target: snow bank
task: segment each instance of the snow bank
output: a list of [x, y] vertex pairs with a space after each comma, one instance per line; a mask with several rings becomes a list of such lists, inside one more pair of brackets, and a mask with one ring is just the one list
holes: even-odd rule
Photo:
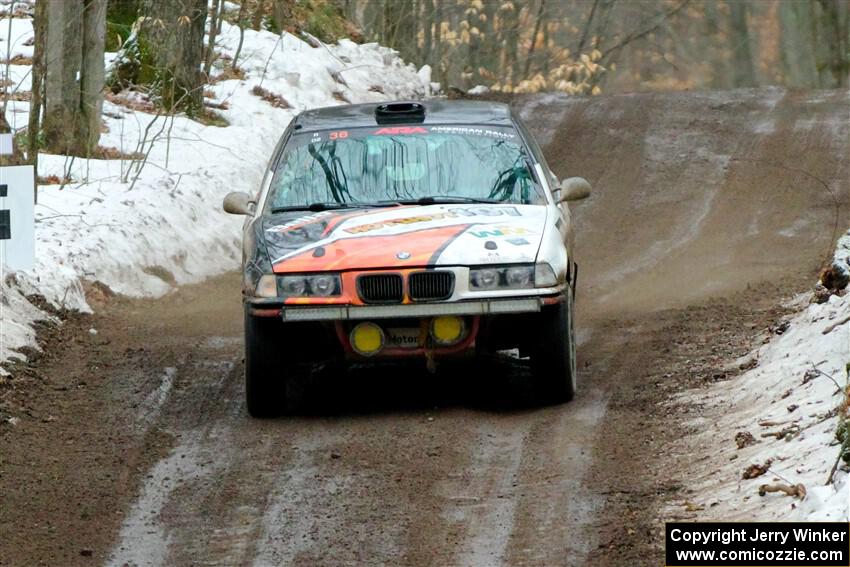
[[[0, 284], [4, 309], [0, 361], [17, 354], [14, 349], [35, 344], [31, 321], [46, 316], [27, 302], [24, 295], [40, 292], [53, 305], [88, 311], [81, 280], [98, 280], [117, 292], [133, 296], [159, 296], [177, 285], [195, 282], [239, 266], [241, 219], [221, 212], [222, 196], [233, 190], [256, 192], [270, 153], [292, 117], [306, 108], [398, 98], [419, 98], [430, 95], [429, 78], [401, 60], [393, 50], [374, 44], [359, 45], [344, 39], [337, 45], [313, 47], [293, 36], [246, 30], [238, 66], [246, 72], [245, 80], [223, 80], [206, 87], [215, 103], [226, 103], [227, 109], [217, 111], [231, 124], [226, 127], [207, 126], [183, 117], [158, 117], [109, 102], [104, 103], [102, 146], [116, 148], [128, 153], [138, 150], [149, 155], [136, 183], [132, 160], [89, 160], [53, 155], [40, 155], [39, 175], [71, 178], [67, 185], [39, 186], [39, 202], [36, 208], [36, 265], [32, 271], [17, 273], [13, 281]], [[0, 31], [0, 52], [31, 56], [25, 45], [33, 33], [30, 19], [14, 19], [11, 36], [4, 25]], [[224, 22], [217, 50], [232, 58], [239, 42], [239, 29]], [[26, 127], [28, 102], [11, 102], [6, 117], [15, 129]], [[279, 108], [251, 93], [257, 85], [284, 98], [291, 108]], [[29, 67], [13, 66], [13, 79], [29, 90]]]
[[[808, 305], [789, 320], [787, 330], [738, 362], [756, 366], [738, 377], [715, 385], [707, 390], [686, 392], [683, 398], [685, 403], [703, 405], [700, 418], [690, 423], [702, 433], [682, 441], [681, 451], [688, 454], [700, 469], [688, 481], [695, 496], [683, 504], [688, 511], [697, 511], [697, 519], [771, 521], [850, 521], [850, 485], [846, 467], [840, 463], [831, 485], [827, 482], [840, 450], [835, 436], [839, 410], [848, 381], [845, 367], [850, 360], [850, 294], [842, 296], [832, 295], [826, 303]], [[806, 497], [800, 500], [778, 492], [759, 496], [759, 486], [773, 483], [804, 484]], [[847, 263], [850, 253], [850, 234], [849, 230], [838, 243], [834, 261]], [[752, 479], [742, 479], [743, 471], [752, 464], [763, 465], [770, 461], [767, 473]], [[751, 434], [753, 443], [739, 449], [735, 438], [739, 434]], [[807, 295], [798, 299], [805, 305], [811, 296]], [[681, 507], [669, 511], [673, 515], [681, 513]]]

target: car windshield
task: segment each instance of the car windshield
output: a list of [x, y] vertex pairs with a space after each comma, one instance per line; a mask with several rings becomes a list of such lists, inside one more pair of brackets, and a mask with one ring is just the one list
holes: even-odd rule
[[322, 204], [349, 205], [401, 202], [436, 202], [457, 200], [527, 204], [543, 204], [545, 200], [532, 172], [528, 154], [513, 128], [491, 127], [426, 126], [387, 126], [296, 134], [287, 145], [274, 173], [269, 201], [271, 210]]

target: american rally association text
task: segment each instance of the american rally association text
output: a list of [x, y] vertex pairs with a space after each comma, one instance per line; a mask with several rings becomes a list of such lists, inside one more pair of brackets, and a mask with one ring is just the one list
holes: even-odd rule
[[793, 543], [806, 542], [844, 542], [848, 532], [824, 529], [800, 528], [790, 530], [766, 530], [754, 527], [749, 528], [745, 526], [740, 528], [730, 529], [719, 529], [708, 531], [683, 531], [676, 527], [669, 533], [672, 541], [682, 541], [700, 544], [720, 543], [726, 545], [732, 542], [773, 542], [785, 544], [793, 537]]

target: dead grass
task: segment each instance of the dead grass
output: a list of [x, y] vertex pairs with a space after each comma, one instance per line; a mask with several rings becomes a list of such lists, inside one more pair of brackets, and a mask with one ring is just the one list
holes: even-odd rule
[[111, 160], [139, 160], [144, 158], [144, 154], [137, 152], [123, 152], [115, 147], [98, 146], [90, 157], [94, 159]]
[[336, 91], [332, 93], [334, 98], [339, 101], [348, 104], [352, 103], [351, 102], [342, 91]]
[[31, 91], [15, 91], [8, 94], [8, 100], [17, 101], [24, 101], [29, 102], [31, 99]]
[[202, 114], [193, 117], [193, 119], [207, 126], [226, 127], [230, 125], [226, 118], [219, 113], [208, 108], [204, 108]]
[[157, 109], [154, 103], [147, 99], [135, 98], [129, 98], [124, 94], [129, 91], [123, 91], [117, 94], [111, 92], [107, 92], [104, 94], [104, 98], [111, 103], [131, 110], [154, 114], [156, 113]]
[[239, 67], [234, 68], [234, 67], [228, 65], [217, 75], [210, 77], [208, 81], [209, 84], [216, 84], [223, 81], [230, 80], [244, 80], [246, 76], [245, 72]]
[[19, 53], [10, 59], [6, 60], [6, 59], [2, 60], [1, 64], [22, 65], [32, 65], [32, 58], [24, 56]]
[[74, 182], [73, 178], [67, 177], [61, 178], [56, 175], [50, 175], [48, 176], [38, 176], [37, 181], [37, 185], [54, 185], [69, 184]]
[[252, 88], [251, 93], [267, 102], [276, 108], [290, 109], [292, 107], [288, 101], [282, 96], [272, 92], [258, 85], [257, 85]]

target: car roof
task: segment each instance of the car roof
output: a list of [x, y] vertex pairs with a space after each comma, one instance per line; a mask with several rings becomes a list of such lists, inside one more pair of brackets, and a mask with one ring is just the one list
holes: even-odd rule
[[[486, 101], [450, 100], [424, 100], [422, 101], [383, 101], [379, 102], [318, 108], [305, 111], [295, 117], [294, 126], [298, 132], [305, 132], [330, 129], [377, 126], [376, 109], [381, 105], [412, 103], [420, 105], [424, 108], [424, 120], [411, 120], [408, 124], [477, 124], [497, 126], [513, 126], [509, 105], [503, 103]], [[395, 122], [396, 125], [406, 122]]]

